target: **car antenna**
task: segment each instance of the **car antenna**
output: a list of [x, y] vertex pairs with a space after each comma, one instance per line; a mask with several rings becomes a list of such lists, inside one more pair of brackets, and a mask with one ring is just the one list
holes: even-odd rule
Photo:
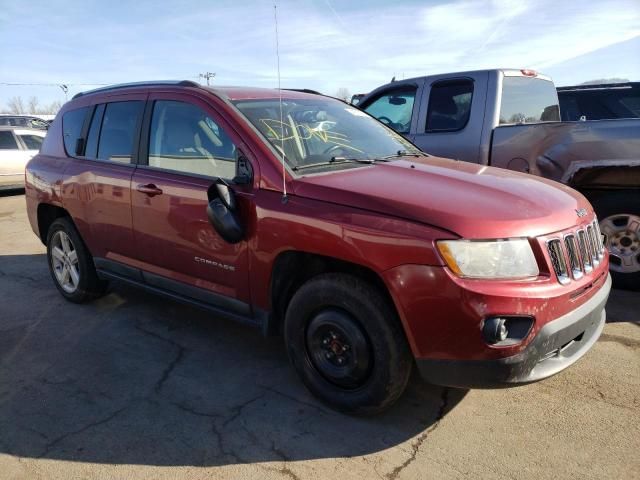
[[277, 69], [279, 100], [280, 126], [281, 132], [281, 156], [282, 168], [283, 190], [282, 204], [287, 203], [288, 199], [287, 195], [286, 182], [285, 154], [284, 145], [284, 130], [283, 115], [282, 98], [281, 81], [280, 68], [279, 45], [278, 23], [277, 12], [277, 5], [274, 1], [274, 17], [275, 25], [276, 47]]

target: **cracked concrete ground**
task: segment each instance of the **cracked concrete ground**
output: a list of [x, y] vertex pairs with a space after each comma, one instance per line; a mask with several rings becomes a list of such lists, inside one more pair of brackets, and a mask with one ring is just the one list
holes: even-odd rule
[[73, 479], [252, 478], [269, 479], [378, 478], [382, 479], [455, 478], [640, 478], [640, 294], [614, 291], [608, 306], [610, 324], [592, 351], [572, 368], [544, 382], [515, 389], [465, 392], [426, 385], [414, 376], [405, 395], [392, 411], [372, 419], [352, 418], [335, 413], [316, 401], [303, 387], [288, 364], [280, 338], [265, 338], [250, 328], [214, 318], [210, 314], [116, 284], [109, 295], [88, 305], [73, 305], [63, 300], [51, 282], [42, 246], [28, 227], [23, 195], [0, 197], [0, 479]]

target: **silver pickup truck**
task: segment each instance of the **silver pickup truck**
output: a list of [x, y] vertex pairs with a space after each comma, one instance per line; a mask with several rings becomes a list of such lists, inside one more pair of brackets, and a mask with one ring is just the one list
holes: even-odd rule
[[583, 193], [595, 207], [610, 255], [610, 263], [614, 284], [620, 288], [640, 289], [640, 119], [561, 122], [557, 91], [550, 78], [531, 70], [495, 69], [435, 75], [391, 82], [374, 90], [361, 99], [358, 106], [412, 141], [426, 153], [539, 175], [567, 184]]

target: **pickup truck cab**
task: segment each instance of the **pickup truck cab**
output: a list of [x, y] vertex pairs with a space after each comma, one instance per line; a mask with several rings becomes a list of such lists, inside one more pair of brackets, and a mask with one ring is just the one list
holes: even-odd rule
[[122, 282], [208, 309], [219, 317], [227, 317], [261, 328], [265, 334], [283, 334], [289, 358], [308, 389], [332, 407], [351, 413], [372, 414], [390, 406], [403, 392], [413, 365], [432, 383], [462, 387], [488, 387], [516, 385], [547, 378], [572, 364], [588, 351], [602, 332], [610, 283], [607, 254], [601, 242], [594, 210], [583, 196], [566, 186], [520, 173], [427, 156], [402, 137], [354, 107], [322, 95], [294, 91], [245, 88], [209, 88], [190, 82], [119, 85], [82, 94], [65, 104], [51, 126], [40, 153], [27, 165], [26, 198], [30, 224], [47, 248], [47, 259], [53, 282], [62, 295], [71, 302], [85, 302], [105, 293], [108, 281]]
[[[551, 78], [531, 70], [495, 69], [442, 74], [395, 81], [377, 88], [360, 100], [358, 107], [383, 122], [430, 154], [542, 176], [568, 185], [584, 194], [594, 204], [611, 258], [610, 264], [615, 286], [640, 290], [640, 119], [562, 122], [557, 92]], [[638, 106], [631, 97], [629, 105]]]

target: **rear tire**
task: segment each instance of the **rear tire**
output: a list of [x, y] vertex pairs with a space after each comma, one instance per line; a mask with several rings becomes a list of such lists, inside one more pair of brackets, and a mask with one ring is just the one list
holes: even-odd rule
[[369, 415], [378, 413], [390, 407], [402, 394], [407, 384], [412, 366], [412, 358], [403, 329], [392, 305], [378, 289], [359, 278], [347, 274], [331, 273], [317, 276], [306, 282], [293, 296], [286, 311], [284, 332], [287, 351], [290, 359], [305, 385], [314, 395], [334, 409], [350, 414]]
[[54, 283], [64, 298], [74, 303], [82, 303], [100, 297], [106, 292], [107, 282], [99, 279], [91, 256], [75, 227], [69, 219], [63, 217], [55, 220], [51, 225], [47, 233], [47, 256], [49, 268]]
[[633, 290], [640, 290], [640, 190], [594, 190], [585, 193], [597, 213], [601, 231], [606, 237], [605, 245], [610, 254], [610, 269], [614, 288]]

